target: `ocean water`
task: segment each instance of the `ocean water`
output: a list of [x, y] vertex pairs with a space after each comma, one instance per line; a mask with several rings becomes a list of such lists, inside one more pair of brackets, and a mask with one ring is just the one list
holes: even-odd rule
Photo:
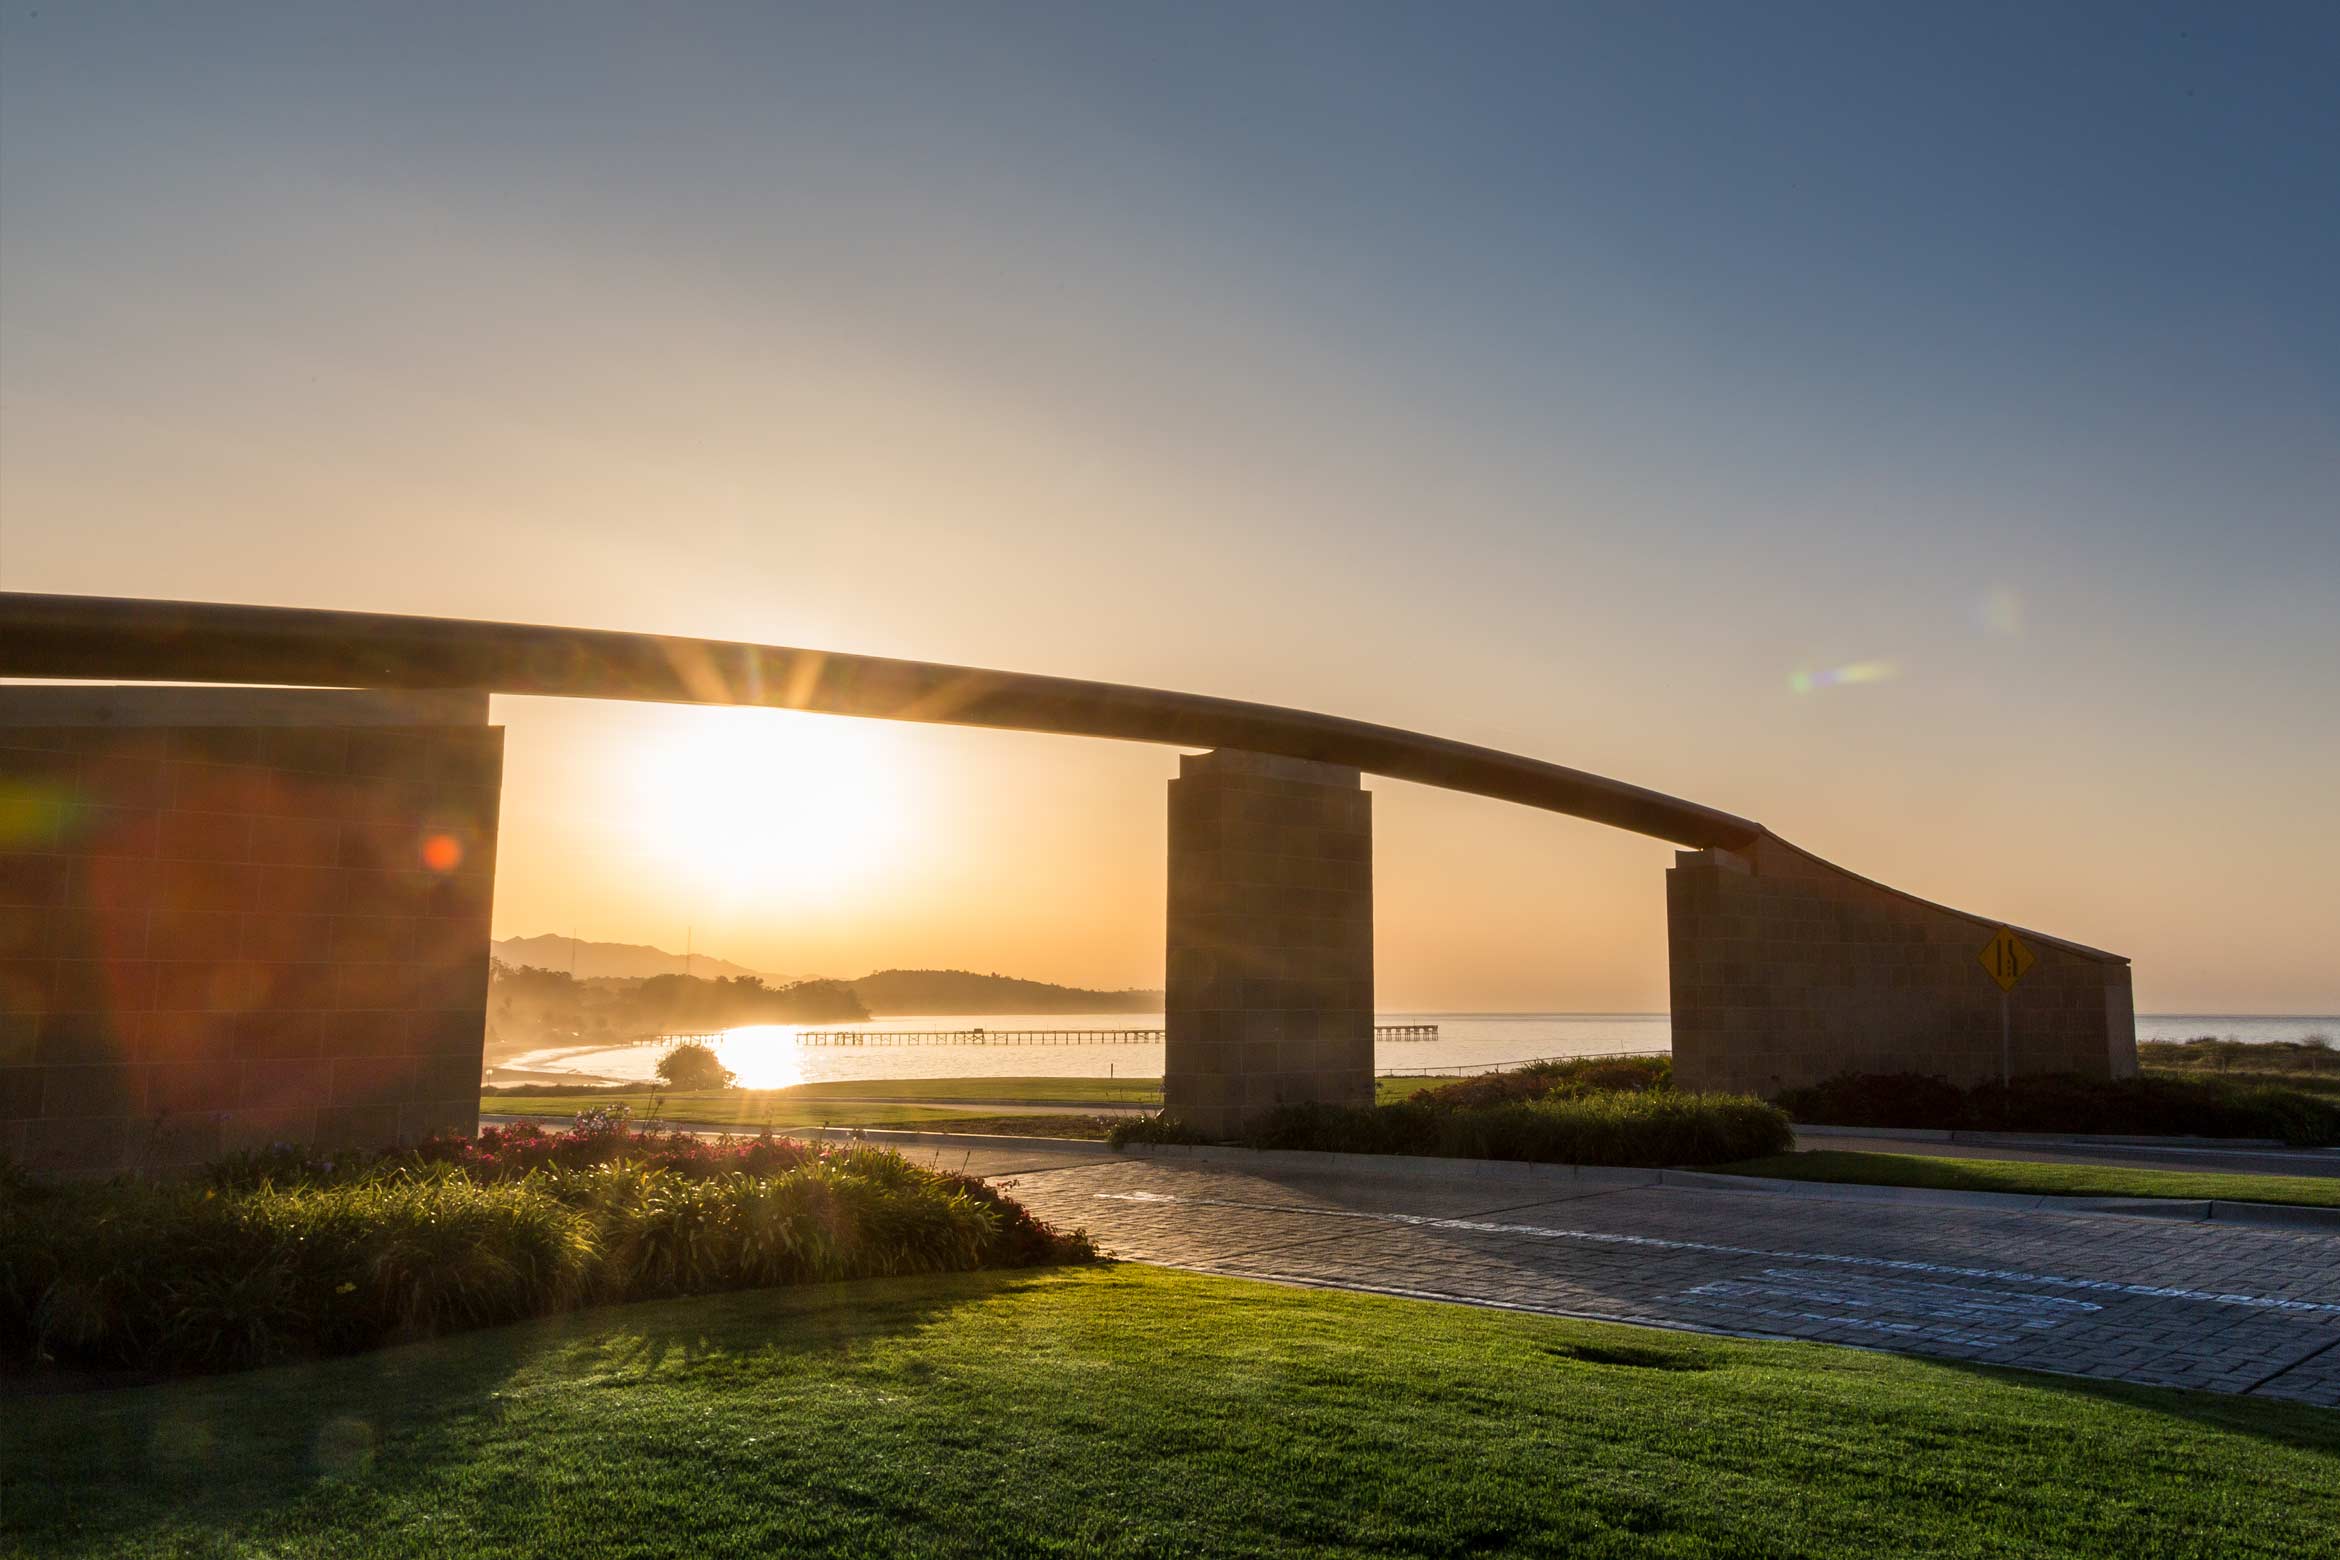
[[[1005, 1076], [1158, 1077], [1164, 1072], [1161, 1041], [1028, 1045], [930, 1044], [857, 1047], [798, 1044], [797, 1026], [765, 1025], [728, 1030], [716, 1047], [745, 1087], [773, 1087], [832, 1080]], [[1380, 1024], [1436, 1024], [1440, 1035], [1435, 1041], [1381, 1041], [1376, 1048], [1376, 1069], [1385, 1072], [1476, 1069], [1544, 1058], [1621, 1052], [1664, 1053], [1671, 1047], [1668, 1014], [1494, 1013], [1392, 1013], [1378, 1015]], [[1052, 1015], [947, 1015], [877, 1019], [861, 1025], [806, 1026], [851, 1031], [1159, 1030], [1162, 1014]], [[2138, 1039], [2185, 1039], [2207, 1034], [2253, 1042], [2299, 1039], [2321, 1034], [2340, 1044], [2340, 1018], [2212, 1015], [2141, 1015]], [[507, 1067], [616, 1081], [652, 1078], [662, 1045], [541, 1049], [513, 1057]]]

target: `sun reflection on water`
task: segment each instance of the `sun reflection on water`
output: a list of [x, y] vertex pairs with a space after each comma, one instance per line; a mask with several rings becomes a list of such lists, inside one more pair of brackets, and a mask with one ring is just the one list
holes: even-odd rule
[[805, 1082], [801, 1050], [796, 1041], [797, 1025], [752, 1025], [736, 1027], [723, 1033], [714, 1048], [723, 1065], [735, 1072], [737, 1086], [749, 1089], [785, 1088]]

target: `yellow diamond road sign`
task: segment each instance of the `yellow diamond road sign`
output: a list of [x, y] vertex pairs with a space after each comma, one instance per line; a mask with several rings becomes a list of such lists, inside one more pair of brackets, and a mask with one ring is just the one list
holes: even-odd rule
[[1979, 955], [1980, 961], [1991, 976], [2004, 991], [2010, 991], [2035, 963], [2035, 956], [2011, 928], [2001, 927]]

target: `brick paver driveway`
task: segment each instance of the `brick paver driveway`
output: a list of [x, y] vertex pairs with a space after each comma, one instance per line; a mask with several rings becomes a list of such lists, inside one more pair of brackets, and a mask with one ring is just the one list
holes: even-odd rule
[[1850, 1344], [2145, 1383], [2284, 1397], [2340, 1408], [2340, 1233], [2118, 1216], [1811, 1200], [1760, 1192], [1577, 1186], [1518, 1175], [1334, 1173], [1252, 1156], [1238, 1162], [1041, 1153], [988, 1155], [970, 1167], [1004, 1181], [1042, 1218], [1087, 1228], [1114, 1255], [1223, 1273], [1672, 1327]]

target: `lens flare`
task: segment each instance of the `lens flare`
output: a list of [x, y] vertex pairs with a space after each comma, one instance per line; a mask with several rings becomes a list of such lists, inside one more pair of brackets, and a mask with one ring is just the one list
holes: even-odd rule
[[80, 814], [85, 810], [78, 795], [61, 786], [33, 781], [0, 780], [0, 848], [51, 850], [70, 833]]
[[746, 1025], [727, 1030], [716, 1042], [715, 1050], [723, 1065], [735, 1072], [739, 1088], [766, 1089], [790, 1087], [805, 1081], [801, 1052], [796, 1042], [796, 1027], [791, 1025]]
[[1818, 672], [1799, 671], [1790, 675], [1788, 685], [1792, 693], [1803, 695], [1827, 688], [1884, 682], [1897, 677], [1900, 669], [1895, 661], [1871, 660], [1847, 664]]
[[464, 853], [461, 842], [450, 834], [438, 833], [427, 838], [421, 846], [421, 858], [424, 865], [435, 872], [446, 873], [454, 871], [461, 863]]
[[2004, 585], [1995, 585], [1985, 593], [1975, 607], [1975, 618], [1978, 626], [1987, 637], [2020, 638], [2024, 630], [2024, 605], [2022, 597], [2012, 588]]

